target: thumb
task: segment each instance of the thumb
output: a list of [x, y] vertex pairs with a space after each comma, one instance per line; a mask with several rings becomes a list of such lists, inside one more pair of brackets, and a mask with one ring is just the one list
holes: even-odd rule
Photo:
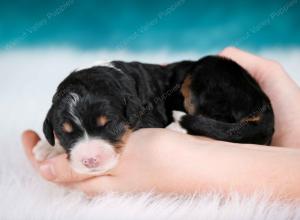
[[41, 164], [40, 168], [39, 166], [40, 173], [46, 180], [58, 183], [66, 184], [85, 180], [86, 180], [95, 176], [85, 174], [81, 174], [74, 171], [71, 167], [69, 163], [69, 161], [66, 154], [62, 154], [48, 160]]

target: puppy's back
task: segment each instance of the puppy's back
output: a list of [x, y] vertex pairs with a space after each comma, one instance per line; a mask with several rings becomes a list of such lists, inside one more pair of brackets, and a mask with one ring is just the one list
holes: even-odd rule
[[270, 101], [258, 84], [245, 69], [232, 60], [217, 56], [207, 56], [191, 64], [184, 78], [181, 89], [181, 92], [184, 98], [184, 107], [188, 115], [182, 117], [180, 124], [191, 134], [208, 136], [215, 139], [233, 142], [246, 143], [266, 144], [270, 143], [274, 130], [274, 115]]

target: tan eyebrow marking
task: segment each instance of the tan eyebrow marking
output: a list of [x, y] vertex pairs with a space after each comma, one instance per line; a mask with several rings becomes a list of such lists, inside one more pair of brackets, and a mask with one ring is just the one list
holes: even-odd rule
[[100, 115], [102, 116], [98, 116], [96, 122], [98, 127], [99, 126], [103, 126], [107, 124], [108, 120], [106, 116]]
[[67, 133], [69, 133], [73, 132], [73, 128], [71, 124], [68, 122], [64, 122], [63, 125], [63, 131]]

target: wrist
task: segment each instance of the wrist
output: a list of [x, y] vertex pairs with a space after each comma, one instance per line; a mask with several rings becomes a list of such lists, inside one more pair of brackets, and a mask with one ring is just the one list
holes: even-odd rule
[[206, 158], [210, 153], [212, 149], [210, 149], [209, 145], [205, 145], [210, 141], [200, 141], [199, 139], [192, 136], [179, 133], [167, 130], [161, 130], [157, 135], [153, 144], [153, 151], [155, 151], [155, 156], [157, 160], [153, 167], [155, 175], [153, 183], [154, 189], [160, 192], [164, 192], [189, 193], [205, 191], [207, 187], [204, 185], [208, 185], [207, 179], [204, 171], [208, 168], [205, 166], [209, 163]]

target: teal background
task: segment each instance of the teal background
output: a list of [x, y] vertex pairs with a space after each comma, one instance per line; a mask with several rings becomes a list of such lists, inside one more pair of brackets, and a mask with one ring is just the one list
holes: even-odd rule
[[87, 1], [71, 0], [67, 1], [55, 0], [48, 0], [44, 1], [34, 0], [27, 1], [23, 0], [12, 0], [10, 1], [0, 1], [0, 48], [5, 49], [13, 49], [23, 47], [58, 46], [71, 47], [85, 50], [106, 49], [124, 49], [134, 51], [165, 49], [177, 51], [194, 50], [220, 49], [228, 45], [233, 45], [245, 48], [259, 49], [269, 47], [296, 47], [300, 45], [300, 5], [299, 0], [284, 1], [258, 0], [247, 1], [231, 0], [227, 1], [167, 0], [163, 1], [155, 0], [148, 1], [136, 0], [118, 1], [114, 0], [108, 1], [102, 1], [91, 0]]

